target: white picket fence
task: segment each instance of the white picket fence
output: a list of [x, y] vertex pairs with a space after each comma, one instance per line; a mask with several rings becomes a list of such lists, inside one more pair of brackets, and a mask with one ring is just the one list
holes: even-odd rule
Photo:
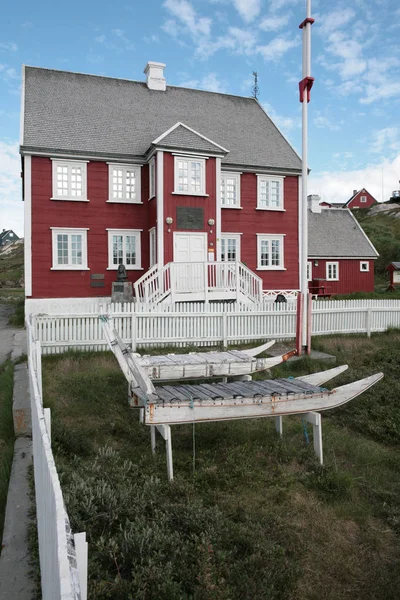
[[[258, 305], [183, 303], [175, 305], [111, 304], [106, 309], [114, 318], [115, 325], [123, 340], [134, 349], [155, 346], [182, 346], [191, 345], [202, 346], [235, 344], [263, 339], [286, 339], [295, 337], [296, 325], [296, 302], [281, 304], [266, 302]], [[390, 327], [400, 327], [400, 300], [321, 300], [312, 302], [312, 335], [338, 334], [383, 332]], [[86, 350], [107, 350], [98, 312], [75, 315], [62, 315], [34, 316], [32, 320], [36, 337], [41, 341], [43, 354], [58, 353], [70, 348]]]
[[41, 343], [36, 339], [32, 325], [27, 322], [28, 344], [28, 363], [32, 421], [33, 455], [38, 537], [42, 595], [43, 600], [87, 600], [87, 546], [85, 533], [72, 534], [68, 515], [65, 508], [62, 493], [51, 447], [51, 432], [50, 409], [43, 409], [41, 358]]

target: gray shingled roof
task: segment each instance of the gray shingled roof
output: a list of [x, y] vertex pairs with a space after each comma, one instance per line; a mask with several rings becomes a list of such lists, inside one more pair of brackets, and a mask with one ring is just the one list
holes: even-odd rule
[[143, 157], [154, 140], [178, 122], [182, 122], [228, 150], [229, 154], [223, 159], [223, 163], [301, 171], [301, 162], [299, 157], [265, 113], [255, 99], [169, 86], [165, 92], [149, 90], [145, 83], [31, 67], [25, 67], [25, 100], [22, 150], [34, 149], [44, 151], [128, 158]]
[[224, 155], [227, 153], [218, 146], [213, 144], [194, 132], [191, 131], [182, 125], [180, 125], [159, 141], [157, 145], [164, 147], [181, 149], [211, 152], [217, 152]]
[[378, 254], [349, 209], [322, 209], [321, 213], [314, 213], [309, 210], [308, 256], [318, 258], [345, 258], [349, 257], [372, 258], [376, 258]]

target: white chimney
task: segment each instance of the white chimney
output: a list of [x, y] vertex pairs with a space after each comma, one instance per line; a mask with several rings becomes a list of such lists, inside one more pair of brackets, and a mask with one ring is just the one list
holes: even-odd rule
[[162, 91], [166, 91], [166, 80], [164, 77], [164, 69], [166, 65], [162, 63], [148, 61], [143, 72], [146, 74], [146, 82], [149, 89]]
[[306, 198], [308, 199], [308, 208], [314, 213], [321, 213], [322, 209], [320, 202], [321, 199], [319, 195], [310, 195]]

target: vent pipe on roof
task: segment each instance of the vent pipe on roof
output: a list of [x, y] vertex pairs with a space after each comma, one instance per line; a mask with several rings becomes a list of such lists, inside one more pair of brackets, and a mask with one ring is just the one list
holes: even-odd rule
[[163, 63], [148, 61], [145, 67], [144, 72], [146, 76], [146, 82], [149, 89], [153, 90], [166, 91], [166, 80], [164, 77], [164, 68], [167, 66]]
[[308, 208], [314, 213], [321, 213], [322, 209], [320, 202], [321, 199], [319, 195], [309, 195], [307, 196], [308, 204]]

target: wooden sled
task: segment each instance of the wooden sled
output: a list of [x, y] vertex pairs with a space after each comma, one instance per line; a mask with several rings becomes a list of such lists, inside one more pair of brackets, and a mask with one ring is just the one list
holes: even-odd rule
[[128, 381], [132, 382], [132, 371], [127, 360], [129, 356], [133, 356], [138, 363], [144, 368], [151, 380], [161, 381], [236, 376], [246, 375], [269, 369], [284, 362], [296, 354], [296, 350], [275, 357], [261, 358], [256, 357], [272, 346], [276, 340], [269, 341], [255, 348], [243, 350], [234, 350], [218, 352], [191, 352], [187, 354], [173, 354], [154, 356], [141, 356], [130, 351], [122, 341], [119, 335], [114, 328], [110, 318], [103, 315], [101, 320], [105, 337], [110, 348], [116, 357]]

